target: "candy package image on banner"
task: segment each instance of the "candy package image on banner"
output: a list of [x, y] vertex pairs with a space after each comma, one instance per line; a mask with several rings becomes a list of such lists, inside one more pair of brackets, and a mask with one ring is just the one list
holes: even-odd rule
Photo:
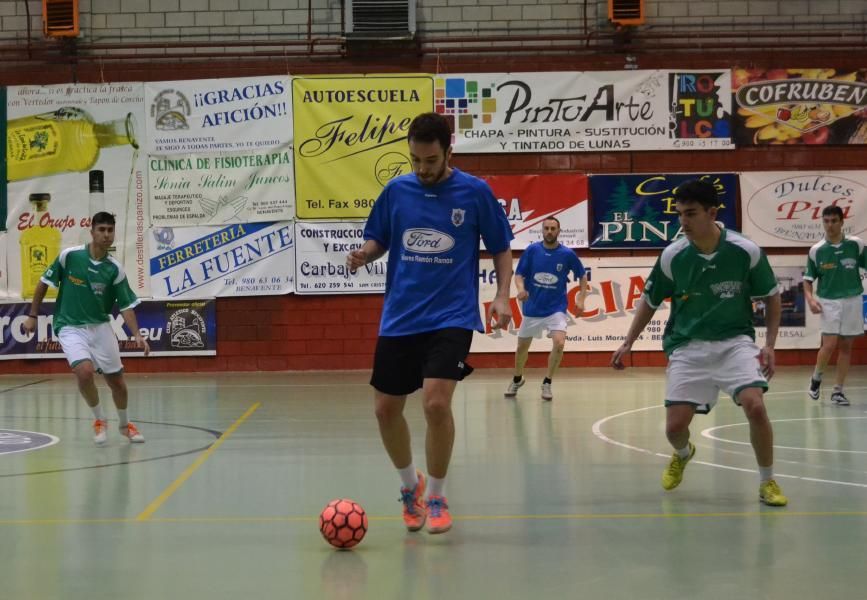
[[302, 77], [293, 79], [297, 217], [303, 219], [365, 218], [387, 181], [412, 171], [406, 139], [408, 129], [413, 117], [433, 109], [433, 86], [431, 77], [426, 75], [394, 76], [366, 76]]
[[91, 216], [104, 211], [115, 215], [115, 246], [110, 253], [123, 264], [133, 291], [140, 296], [150, 295], [144, 232], [148, 221], [145, 158], [139, 149], [145, 136], [143, 106], [143, 86], [140, 82], [11, 87], [7, 89], [6, 155], [8, 181], [0, 182], [6, 189], [8, 202], [7, 235], [2, 250], [7, 256], [9, 296], [29, 298], [46, 267], [57, 257], [61, 249], [90, 241]]
[[289, 220], [295, 217], [292, 138], [292, 116], [288, 77], [256, 77], [252, 78], [156, 82], [146, 84], [146, 103], [149, 108], [147, 149], [151, 219], [154, 226], [214, 225], [244, 222]]

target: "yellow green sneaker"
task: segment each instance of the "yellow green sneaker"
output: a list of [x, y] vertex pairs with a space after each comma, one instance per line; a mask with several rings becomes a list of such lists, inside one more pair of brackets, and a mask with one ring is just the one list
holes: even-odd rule
[[672, 456], [670, 463], [662, 475], [662, 485], [665, 490], [671, 490], [675, 488], [681, 483], [685, 467], [695, 454], [695, 446], [690, 442], [688, 442], [689, 454], [686, 459], [681, 459], [676, 451]]
[[762, 483], [759, 490], [759, 498], [761, 502], [768, 506], [786, 506], [788, 501], [786, 496], [782, 492], [777, 482], [773, 479], [770, 479]]

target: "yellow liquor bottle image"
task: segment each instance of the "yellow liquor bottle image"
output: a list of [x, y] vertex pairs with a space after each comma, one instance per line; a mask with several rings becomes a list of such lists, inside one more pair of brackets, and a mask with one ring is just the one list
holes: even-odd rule
[[[30, 201], [34, 208], [33, 226], [23, 231], [20, 237], [21, 255], [22, 291], [22, 297], [28, 299], [33, 297], [36, 286], [45, 271], [53, 262], [60, 253], [61, 245], [61, 232], [56, 228], [43, 223], [42, 219], [47, 213], [51, 194], [38, 193], [30, 195]], [[55, 298], [58, 291], [50, 286], [45, 298]]]
[[67, 172], [87, 171], [97, 162], [101, 148], [124, 145], [129, 145], [138, 149], [134, 117], [131, 112], [124, 118], [97, 124], [85, 110], [73, 107], [64, 107], [52, 112], [9, 120], [7, 124], [7, 177], [10, 182]]

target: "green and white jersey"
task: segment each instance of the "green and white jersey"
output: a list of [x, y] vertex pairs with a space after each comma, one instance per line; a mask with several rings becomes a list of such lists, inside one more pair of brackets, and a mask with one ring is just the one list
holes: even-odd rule
[[101, 260], [96, 260], [91, 257], [87, 245], [64, 249], [42, 276], [41, 281], [53, 287], [60, 288], [55, 304], [53, 327], [56, 334], [66, 325], [78, 326], [108, 322], [110, 313], [115, 303], [123, 310], [132, 308], [141, 302], [131, 289], [121, 264], [109, 254]]
[[812, 246], [808, 254], [807, 269], [803, 279], [811, 282], [819, 279], [816, 295], [825, 299], [836, 299], [860, 296], [863, 290], [859, 268], [867, 268], [867, 257], [865, 259], [864, 244], [858, 237], [848, 237], [844, 235], [843, 239], [837, 244], [831, 244], [826, 239]]
[[752, 299], [772, 296], [778, 293], [778, 284], [766, 256], [758, 245], [735, 232], [723, 228], [717, 250], [711, 254], [703, 254], [686, 238], [681, 238], [664, 249], [645, 284], [644, 297], [651, 307], [656, 308], [667, 298], [671, 298], [671, 310], [663, 338], [663, 349], [668, 356], [676, 348], [694, 340], [723, 340], [746, 334], [755, 340]]

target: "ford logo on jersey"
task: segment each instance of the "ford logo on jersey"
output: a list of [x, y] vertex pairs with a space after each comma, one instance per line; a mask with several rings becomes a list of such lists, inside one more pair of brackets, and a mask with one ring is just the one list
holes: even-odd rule
[[538, 283], [542, 285], [553, 285], [558, 282], [558, 278], [555, 274], [540, 272], [534, 275], [534, 280]]
[[405, 230], [402, 238], [403, 246], [406, 250], [418, 253], [443, 253], [453, 248], [455, 244], [454, 238], [447, 234], [433, 229], [419, 228], [414, 228]]

